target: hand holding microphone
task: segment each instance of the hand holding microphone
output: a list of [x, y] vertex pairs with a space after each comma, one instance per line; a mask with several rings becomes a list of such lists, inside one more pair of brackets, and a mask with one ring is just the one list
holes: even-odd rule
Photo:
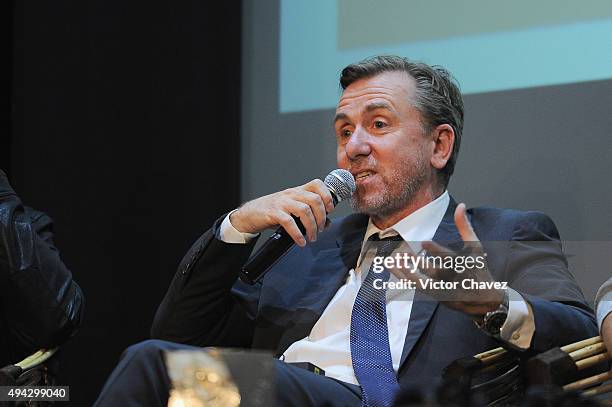
[[317, 235], [325, 226], [327, 212], [334, 210], [331, 194], [320, 179], [316, 179], [301, 186], [291, 188], [255, 199], [244, 204], [230, 216], [230, 221], [237, 230], [244, 233], [258, 233], [273, 227], [282, 226], [292, 238], [294, 242], [300, 246], [305, 246], [306, 242], [305, 236], [300, 231], [294, 216], [303, 224], [308, 241], [315, 241]]
[[[324, 229], [327, 218], [327, 214], [332, 212], [335, 206], [334, 199], [340, 201], [349, 198], [355, 190], [355, 184], [351, 173], [345, 170], [333, 170], [326, 179], [333, 188], [328, 187], [326, 183], [318, 179], [313, 180], [301, 186], [291, 188], [255, 199], [244, 204], [229, 217], [234, 228], [243, 233], [258, 233], [276, 226], [282, 226], [292, 238], [294, 242], [300, 246], [305, 246], [306, 240], [294, 218], [298, 218], [304, 227], [308, 241], [315, 241], [318, 233]], [[344, 196], [333, 198], [332, 193], [339, 194], [337, 186], [333, 186], [332, 182], [337, 183], [342, 182], [347, 184], [350, 192]], [[352, 190], [349, 188], [352, 180]]]
[[305, 233], [309, 241], [316, 241], [316, 237], [325, 227], [328, 215], [340, 201], [347, 199], [353, 194], [356, 188], [354, 179], [351, 173], [345, 170], [338, 169], [333, 171], [325, 178], [325, 182], [316, 179], [298, 187], [288, 189], [258, 198], [243, 205], [230, 216], [230, 221], [237, 230], [244, 233], [257, 233], [272, 227], [281, 226], [249, 261], [242, 269], [241, 278], [248, 283], [253, 283], [262, 276], [264, 272], [295, 243], [302, 247], [306, 245]]

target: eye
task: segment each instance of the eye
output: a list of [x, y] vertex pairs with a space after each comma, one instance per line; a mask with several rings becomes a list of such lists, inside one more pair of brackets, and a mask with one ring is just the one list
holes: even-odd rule
[[342, 136], [346, 137], [350, 137], [352, 133], [349, 129], [343, 129], [341, 132]]
[[384, 128], [386, 125], [386, 123], [382, 121], [378, 120], [376, 121], [374, 121], [374, 127], [378, 129]]

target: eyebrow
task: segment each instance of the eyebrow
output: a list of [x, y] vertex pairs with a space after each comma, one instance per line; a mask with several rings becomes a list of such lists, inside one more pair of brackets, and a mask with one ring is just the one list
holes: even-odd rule
[[349, 121], [348, 118], [348, 116], [344, 113], [337, 113], [334, 118], [333, 122], [331, 123], [335, 125], [338, 121], [344, 120], [345, 121]]
[[[395, 110], [389, 103], [385, 102], [377, 102], [369, 104], [365, 107], [365, 112], [371, 112], [379, 109], [383, 109], [387, 110], [391, 112], [395, 112]], [[334, 124], [341, 120], [350, 121], [347, 114], [343, 113], [337, 113], [334, 118], [333, 123]]]
[[374, 102], [376, 103], [369, 104], [366, 106], [365, 111], [367, 112], [371, 112], [375, 110], [382, 109], [388, 110], [392, 112], [395, 112], [395, 110], [389, 103], [385, 102]]

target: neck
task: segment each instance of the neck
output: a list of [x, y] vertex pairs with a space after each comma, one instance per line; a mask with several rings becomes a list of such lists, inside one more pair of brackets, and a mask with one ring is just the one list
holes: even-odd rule
[[415, 194], [414, 198], [410, 200], [406, 206], [389, 214], [381, 215], [372, 215], [371, 217], [372, 221], [377, 228], [381, 230], [384, 230], [396, 224], [396, 223], [430, 203], [442, 195], [445, 190], [444, 188], [434, 188], [429, 186]]

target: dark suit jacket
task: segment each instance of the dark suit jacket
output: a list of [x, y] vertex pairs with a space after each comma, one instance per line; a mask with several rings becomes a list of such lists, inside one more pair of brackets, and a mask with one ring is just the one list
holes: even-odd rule
[[[215, 238], [221, 219], [194, 244], [185, 257], [157, 313], [152, 330], [153, 337], [201, 346], [230, 346], [265, 349], [280, 355], [293, 343], [307, 336], [327, 305], [346, 278], [348, 271], [355, 266], [368, 221], [365, 215], [352, 215], [335, 221], [332, 226], [320, 235], [317, 241], [302, 248], [296, 246], [280, 259], [258, 284], [250, 287], [237, 279], [239, 270], [250, 254], [254, 244], [226, 244]], [[505, 281], [524, 296], [533, 309], [536, 328], [531, 350], [540, 351], [596, 335], [597, 329], [593, 314], [567, 267], [556, 228], [551, 220], [541, 213], [477, 207], [468, 211], [475, 231], [485, 246], [492, 241], [511, 242], [502, 248], [494, 247], [495, 255], [488, 255], [489, 266], [496, 280]], [[466, 315], [448, 308], [417, 293], [412, 310], [398, 375], [402, 386], [429, 385], [440, 378], [441, 370], [453, 360], [500, 346], [497, 342], [478, 329]], [[461, 241], [452, 218], [457, 203], [452, 201], [433, 239], [444, 243]], [[534, 247], [526, 241], [548, 242], [541, 247]]]

